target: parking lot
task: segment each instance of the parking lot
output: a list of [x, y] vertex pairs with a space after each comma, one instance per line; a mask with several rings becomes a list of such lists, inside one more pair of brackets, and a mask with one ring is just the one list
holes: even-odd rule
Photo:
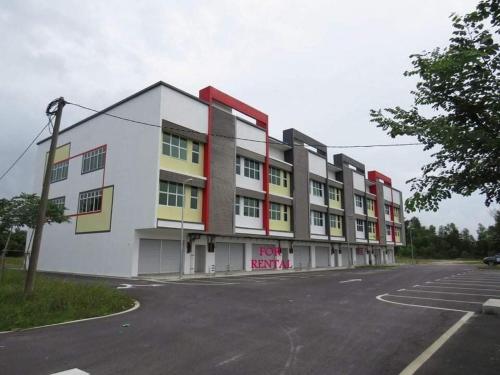
[[[140, 308], [128, 314], [97, 320], [0, 335], [0, 362], [8, 374], [49, 374], [75, 368], [94, 374], [380, 374], [398, 374], [410, 365], [467, 314], [473, 315], [431, 357], [418, 364], [417, 373], [497, 373], [500, 355], [495, 345], [500, 319], [479, 314], [482, 302], [488, 298], [500, 297], [500, 273], [492, 271], [478, 271], [469, 266], [450, 265], [446, 266], [408, 266], [395, 268], [305, 272], [270, 275], [231, 276], [177, 281], [153, 280], [107, 280], [115, 287], [121, 288], [142, 303]], [[477, 352], [475, 358], [469, 357], [471, 343]]]

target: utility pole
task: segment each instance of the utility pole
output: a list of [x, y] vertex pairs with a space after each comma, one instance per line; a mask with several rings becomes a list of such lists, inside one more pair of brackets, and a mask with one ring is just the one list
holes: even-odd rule
[[[53, 100], [48, 106], [46, 112], [47, 116], [55, 115], [56, 117], [52, 134], [50, 148], [45, 169], [41, 196], [34, 236], [32, 249], [26, 279], [24, 293], [26, 297], [32, 294], [34, 289], [35, 276], [37, 267], [43, 230], [43, 226], [46, 221], [46, 213], [48, 205], [48, 198], [51, 178], [52, 168], [54, 160], [63, 108], [66, 103], [63, 97]], [[55, 110], [52, 107], [57, 106]]]

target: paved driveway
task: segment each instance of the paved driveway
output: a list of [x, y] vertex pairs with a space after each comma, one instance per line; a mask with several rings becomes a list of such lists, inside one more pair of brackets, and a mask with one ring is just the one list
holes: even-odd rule
[[[492, 277], [492, 286], [476, 292], [475, 284], [467, 278], [480, 271], [471, 272], [471, 266], [406, 266], [393, 269], [366, 269], [207, 279], [163, 283], [111, 280], [114, 285], [130, 284], [125, 291], [141, 302], [141, 308], [125, 315], [75, 324], [0, 335], [0, 367], [7, 374], [47, 374], [75, 368], [96, 374], [397, 374], [462, 317], [464, 313], [453, 309], [478, 311], [485, 294], [500, 296], [500, 282], [492, 275], [480, 274], [485, 278]], [[446, 310], [407, 306], [412, 304], [451, 308]], [[457, 289], [467, 285], [475, 285], [468, 289]]]

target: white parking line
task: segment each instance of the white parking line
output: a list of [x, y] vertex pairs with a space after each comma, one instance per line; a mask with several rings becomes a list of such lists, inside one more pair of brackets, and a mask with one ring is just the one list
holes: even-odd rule
[[415, 285], [414, 287], [434, 288], [451, 289], [471, 290], [486, 291], [491, 291], [500, 292], [500, 289], [493, 289], [479, 288], [481, 289], [475, 288], [455, 287], [442, 286], [436, 285]]
[[410, 296], [394, 295], [390, 294], [386, 294], [387, 297], [395, 297], [404, 298], [417, 299], [421, 299], [437, 301], [456, 302], [460, 303], [477, 304], [483, 304], [483, 302], [476, 302], [457, 300], [451, 300], [435, 298], [425, 297]]
[[351, 279], [347, 280], [339, 281], [339, 283], [345, 283], [356, 282], [360, 282], [363, 280], [361, 279]]
[[410, 289], [399, 289], [398, 292], [404, 291], [411, 292], [425, 293], [442, 294], [463, 295], [476, 296], [485, 297], [489, 297], [500, 298], [500, 296], [496, 295], [484, 294], [466, 293], [454, 292], [432, 291], [422, 290]]
[[440, 280], [449, 280], [466, 281], [476, 281], [485, 282], [500, 283], [500, 279], [479, 278], [474, 278], [445, 278]]

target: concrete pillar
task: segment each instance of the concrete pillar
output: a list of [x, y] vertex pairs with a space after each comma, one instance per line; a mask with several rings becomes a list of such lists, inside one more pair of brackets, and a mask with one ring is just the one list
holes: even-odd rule
[[[337, 267], [341, 267], [343, 266], [342, 251], [341, 247], [340, 247], [336, 249], [337, 263], [336, 262]], [[345, 252], [345, 249], [344, 250]]]
[[310, 246], [310, 267], [312, 268], [316, 268], [316, 261], [315, 250], [315, 246]]
[[244, 244], [244, 248], [245, 264], [245, 271], [252, 271], [252, 267], [251, 263], [253, 255], [252, 250], [252, 243], [248, 242]]

